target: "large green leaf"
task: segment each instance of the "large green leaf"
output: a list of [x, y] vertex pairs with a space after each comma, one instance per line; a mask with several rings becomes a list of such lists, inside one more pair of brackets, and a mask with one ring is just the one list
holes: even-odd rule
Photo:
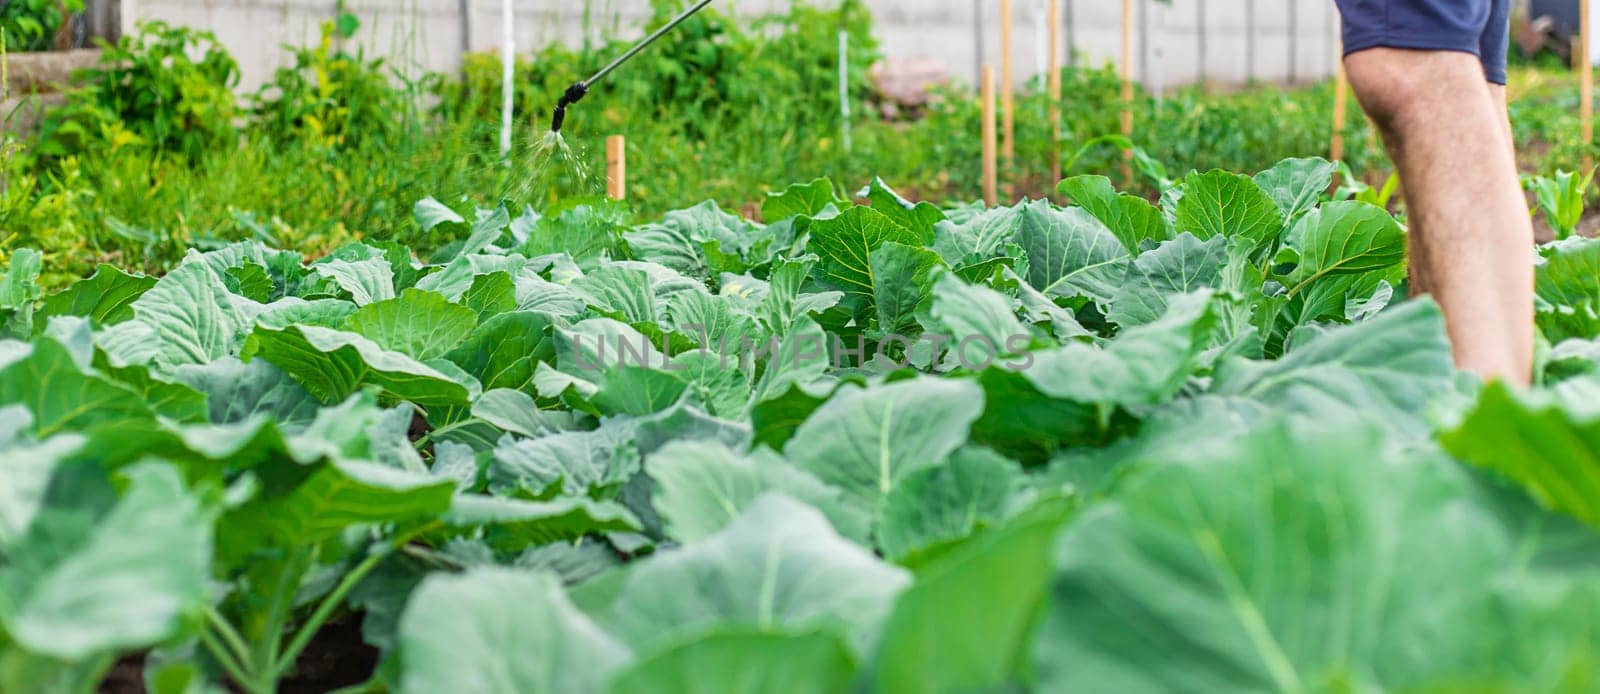
[[754, 316], [742, 307], [742, 303], [734, 297], [698, 292], [681, 292], [673, 296], [666, 309], [669, 324], [673, 330], [691, 337], [700, 349], [718, 355], [739, 354], [761, 341], [763, 333]]
[[42, 254], [33, 249], [23, 248], [13, 252], [6, 272], [0, 275], [0, 337], [23, 337], [33, 332], [35, 304], [41, 293], [38, 281], [42, 266]]
[[1475, 407], [1456, 428], [1443, 434], [1440, 441], [1454, 456], [1494, 471], [1517, 483], [1544, 506], [1565, 513], [1600, 528], [1600, 413], [1587, 398], [1569, 402], [1558, 392], [1517, 393], [1498, 381], [1486, 387]]
[[472, 334], [477, 322], [474, 310], [460, 304], [453, 303], [438, 293], [408, 288], [397, 298], [375, 302], [362, 307], [347, 319], [346, 329], [369, 339], [385, 350], [401, 353], [419, 361], [438, 359], [454, 349]]
[[661, 412], [680, 400], [689, 387], [688, 382], [676, 373], [660, 368], [640, 366], [620, 366], [607, 371], [597, 386], [596, 392], [588, 398], [590, 406], [603, 415], [629, 415], [640, 416]]
[[522, 572], [499, 568], [480, 568], [461, 575], [438, 573], [428, 576], [412, 596], [401, 618], [399, 633], [401, 671], [399, 691], [408, 694], [538, 692], [589, 694], [601, 692], [611, 673], [631, 659], [628, 648], [609, 635], [571, 605], [555, 576], [542, 572]]
[[244, 356], [265, 359], [289, 374], [310, 392], [325, 403], [340, 402], [365, 384], [377, 385], [390, 396], [423, 405], [468, 405], [481, 391], [481, 384], [449, 361], [438, 360], [425, 364], [401, 353], [385, 350], [376, 343], [358, 334], [313, 326], [295, 325], [281, 330], [258, 327], [252, 335]]
[[831, 205], [836, 206], [842, 205], [844, 201], [838, 197], [830, 180], [826, 178], [820, 178], [806, 184], [792, 184], [782, 192], [769, 192], [762, 206], [762, 216], [768, 224], [799, 216], [816, 216]]
[[1025, 253], [1028, 260], [1027, 280], [1032, 286], [1048, 296], [1085, 297], [1104, 304], [1110, 303], [1131, 259], [1130, 252], [1105, 225], [1082, 208], [1057, 209], [1043, 200], [1024, 204], [1020, 222], [1013, 238]]
[[569, 495], [585, 495], [595, 490], [612, 489], [625, 482], [639, 470], [640, 464], [638, 453], [631, 445], [632, 432], [626, 426], [614, 425], [587, 432], [564, 432], [540, 438], [517, 441], [504, 439], [494, 452], [494, 461], [489, 470], [489, 478], [497, 485], [508, 488], [522, 487], [537, 492], [558, 483], [562, 492]]
[[[469, 235], [455, 251], [455, 256], [464, 256], [476, 254], [484, 250], [504, 235], [511, 222], [509, 211], [502, 205], [492, 210], [479, 209]], [[436, 263], [441, 259], [434, 258]]]
[[866, 538], [870, 518], [853, 505], [845, 503], [841, 492], [763, 448], [744, 456], [720, 443], [711, 441], [675, 441], [664, 446], [646, 459], [645, 470], [658, 486], [652, 503], [664, 521], [668, 536], [683, 542], [695, 542], [716, 533], [737, 517], [767, 491], [779, 491], [805, 502], [824, 513], [838, 533], [861, 542]]
[[781, 334], [792, 333], [797, 322], [813, 313], [827, 310], [840, 302], [845, 293], [834, 291], [823, 292], [809, 291], [806, 283], [815, 266], [813, 261], [787, 261], [779, 260], [772, 266], [768, 291], [754, 311], [770, 332]]
[[555, 215], [540, 218], [533, 225], [519, 251], [529, 257], [561, 253], [568, 253], [575, 261], [584, 262], [605, 255], [615, 255], [620, 245], [619, 234], [626, 221], [626, 209], [620, 205], [593, 206], [579, 205]]
[[1008, 368], [991, 368], [980, 373], [977, 378], [984, 392], [985, 411], [972, 428], [972, 440], [1028, 463], [1037, 463], [1049, 459], [1051, 453], [1062, 444], [1096, 442], [1105, 433], [1106, 417], [1100, 405], [1052, 397], [1041, 392], [1024, 373]]
[[570, 287], [591, 306], [628, 323], [645, 323], [659, 320], [656, 296], [649, 276], [645, 271], [614, 265], [604, 265], [573, 281]]
[[[1548, 691], [1565, 675], [1593, 684], [1593, 661], [1586, 656], [1597, 612], [1557, 586], [1565, 578], [1528, 560], [1542, 552], [1539, 522], [1507, 522], [1480, 502], [1467, 479], [1447, 462], [1424, 452], [1396, 458], [1376, 429], [1317, 424], [1271, 426], [1245, 437], [1180, 452], [1126, 478], [1116, 494], [1072, 524], [1057, 547], [1050, 603], [1033, 651], [1033, 665], [1042, 691], [1299, 691], [1332, 688], [1413, 691], [1467, 686]], [[1544, 642], [1533, 660], [1516, 653], [1526, 639]], [[1539, 594], [1538, 602], [1518, 598], [1522, 592]], [[1576, 610], [1556, 619], [1563, 604]]]
[[934, 204], [924, 201], [914, 203], [900, 195], [890, 187], [880, 178], [875, 178], [859, 196], [867, 198], [870, 207], [888, 218], [896, 224], [905, 228], [923, 240], [923, 245], [932, 244], [935, 225], [947, 218]]
[[937, 252], [889, 241], [881, 244], [869, 254], [869, 263], [874, 284], [873, 293], [879, 331], [886, 334], [907, 335], [915, 329], [917, 308], [928, 298], [937, 271], [945, 266]]
[[724, 252], [732, 253], [741, 250], [749, 240], [749, 225], [743, 220], [720, 209], [715, 202], [708, 201], [692, 208], [667, 213], [661, 222], [642, 226], [624, 235], [623, 240], [636, 258], [661, 264], [673, 270], [693, 276], [704, 277], [710, 273], [704, 244], [713, 244]]
[[[667, 368], [686, 383], [685, 390], [694, 401], [700, 403], [706, 411], [715, 416], [736, 417], [742, 414], [750, 398], [751, 384], [745, 371], [741, 369], [737, 355], [721, 355], [708, 351], [689, 351], [674, 357]], [[658, 412], [663, 408], [654, 408], [651, 412]]]
[[1267, 247], [1274, 242], [1283, 231], [1285, 220], [1277, 202], [1250, 177], [1219, 170], [1201, 174], [1192, 174], [1184, 180], [1182, 197], [1176, 209], [1176, 232], [1189, 232], [1203, 240], [1218, 236], [1232, 238], [1254, 251]]
[[698, 694], [832, 694], [849, 690], [856, 668], [855, 659], [839, 637], [820, 631], [794, 633], [749, 629], [731, 629], [706, 635], [640, 660], [621, 672], [607, 691], [613, 694], [656, 694], [660, 692], [694, 692]]
[[780, 493], [763, 495], [724, 530], [697, 543], [655, 555], [631, 568], [605, 622], [617, 633], [640, 650], [653, 650], [733, 627], [791, 631], [823, 628], [845, 639], [855, 654], [869, 649], [895, 595], [910, 581], [904, 571], [883, 563], [867, 551], [836, 535], [819, 512]]
[[470, 289], [479, 276], [501, 272], [518, 275], [529, 261], [520, 255], [498, 255], [476, 254], [456, 257], [443, 267], [419, 279], [413, 286], [417, 289], [436, 292], [453, 301], [459, 301]]
[[1218, 288], [1229, 259], [1229, 241], [1224, 237], [1217, 236], [1203, 241], [1186, 232], [1139, 256], [1132, 265], [1114, 300], [1108, 318], [1124, 328], [1150, 323], [1157, 320], [1165, 313], [1173, 296], [1207, 288]]
[[1210, 290], [1172, 297], [1166, 312], [1159, 320], [1127, 329], [1104, 347], [1076, 342], [1031, 354], [1031, 361], [1020, 368], [1021, 374], [1043, 393], [1052, 397], [1086, 403], [1127, 406], [1154, 405], [1173, 397], [1196, 369], [1200, 352], [1208, 346], [1215, 319]]
[[161, 279], [130, 305], [137, 320], [152, 328], [155, 336], [155, 361], [160, 365], [170, 367], [186, 364], [202, 364], [235, 353], [249, 329], [250, 319], [236, 303], [246, 300], [230, 294], [217, 276], [202, 263], [184, 263]]
[[1247, 398], [1259, 407], [1328, 418], [1338, 415], [1368, 417], [1413, 434], [1427, 426], [1423, 416], [1431, 402], [1449, 392], [1455, 371], [1441, 313], [1432, 301], [1416, 299], [1360, 324], [1335, 328], [1306, 342], [1275, 362], [1253, 362], [1236, 358], [1218, 366], [1212, 393]]
[[550, 329], [551, 321], [545, 314], [528, 311], [516, 311], [495, 316], [483, 322], [462, 342], [444, 357], [478, 380], [485, 391], [506, 388], [530, 393], [537, 364], [554, 362], [555, 348]]
[[931, 232], [925, 237], [895, 222], [880, 212], [866, 206], [855, 206], [835, 218], [814, 221], [810, 224], [811, 236], [807, 249], [819, 256], [816, 272], [820, 281], [842, 292], [862, 311], [871, 306], [878, 283], [870, 260], [872, 252], [887, 241], [917, 248], [924, 247], [931, 238]]
[[219, 525], [219, 540], [227, 557], [240, 557], [255, 549], [314, 544], [333, 537], [352, 525], [394, 523], [440, 515], [449, 509], [455, 489], [455, 480], [364, 461], [346, 460], [317, 465], [298, 483], [280, 493], [263, 495], [226, 514]]
[[6, 272], [0, 275], [0, 309], [19, 310], [29, 306], [39, 298], [41, 292], [37, 282], [42, 268], [42, 254], [36, 250], [24, 248], [12, 253]]
[[955, 363], [970, 370], [981, 370], [994, 364], [1003, 356], [1024, 351], [1031, 341], [1032, 334], [1017, 317], [1009, 299], [996, 291], [984, 286], [966, 284], [952, 274], [946, 273], [939, 277], [933, 291], [931, 304], [928, 314], [934, 324], [930, 329], [939, 331], [941, 337], [948, 339], [950, 351]]
[[1025, 207], [991, 207], [962, 222], [942, 221], [935, 226], [935, 239], [932, 245], [948, 263], [959, 266], [987, 259], [1002, 253], [1015, 234]]
[[613, 502], [597, 501], [580, 497], [569, 497], [546, 501], [532, 501], [479, 495], [463, 494], [455, 497], [443, 519], [446, 524], [455, 528], [480, 529], [487, 544], [496, 550], [514, 552], [527, 548], [557, 542], [570, 541], [591, 533], [636, 531], [640, 529], [639, 521], [623, 507]]
[[1307, 213], [1286, 237], [1286, 244], [1298, 252], [1299, 263], [1286, 279], [1289, 295], [1294, 296], [1324, 277], [1382, 271], [1404, 262], [1406, 255], [1405, 232], [1386, 210], [1369, 204], [1353, 201], [1342, 201], [1328, 204]]
[[413, 206], [413, 217], [423, 232], [430, 232], [444, 224], [460, 224], [466, 221], [461, 215], [432, 196], [428, 196], [416, 202]]
[[767, 394], [764, 399], [753, 402], [749, 410], [755, 443], [762, 444], [776, 450], [781, 450], [794, 433], [816, 409], [826, 402], [832, 390], [831, 386], [821, 388], [804, 386], [800, 384], [789, 384], [783, 390]]
[[31, 426], [32, 416], [25, 408], [13, 405], [0, 408], [0, 418], [19, 430], [0, 434], [0, 556], [4, 556], [6, 548], [15, 540], [25, 535], [35, 516], [46, 502], [46, 493], [57, 464], [83, 446], [84, 440], [81, 436], [69, 434], [38, 441], [20, 435], [20, 430]]
[[1032, 629], [1040, 612], [1050, 579], [1050, 549], [1069, 513], [1070, 503], [1052, 497], [1032, 507], [1009, 522], [976, 535], [917, 570], [914, 585], [902, 594], [886, 624], [878, 652], [875, 677], [880, 691], [950, 692], [997, 691], [1020, 681]]
[[1318, 157], [1285, 159], [1267, 170], [1259, 173], [1254, 177], [1255, 183], [1271, 197], [1285, 217], [1291, 221], [1311, 210], [1328, 191], [1338, 165]]
[[389, 299], [395, 296], [393, 272], [390, 262], [380, 257], [373, 257], [358, 261], [344, 260], [331, 260], [314, 265], [311, 269], [318, 275], [332, 280], [340, 289], [344, 290], [358, 306]]
[[1026, 484], [1022, 469], [1014, 462], [986, 449], [973, 447], [959, 450], [943, 465], [918, 469], [888, 493], [882, 505], [876, 531], [877, 545], [886, 557], [897, 562], [944, 543], [958, 541], [984, 526], [997, 524], [1007, 518]]
[[98, 266], [94, 274], [47, 298], [35, 318], [41, 321], [51, 316], [62, 315], [83, 316], [98, 325], [110, 325], [130, 319], [134, 316], [131, 306], [140, 296], [156, 284], [156, 279], [127, 273], [113, 266], [103, 264]]
[[974, 382], [925, 377], [891, 384], [867, 387], [843, 386], [800, 427], [784, 448], [787, 458], [829, 484], [835, 485], [872, 508], [895, 486], [914, 470], [937, 464], [966, 441], [971, 425], [983, 411], [983, 391]]
[[1057, 304], [1055, 300], [1034, 289], [1011, 268], [1007, 267], [1002, 270], [1001, 279], [1004, 283], [1016, 286], [1018, 298], [1023, 316], [1033, 324], [1048, 323], [1055, 337], [1061, 341], [1082, 337], [1090, 337], [1091, 333], [1080, 323], [1072, 310]]
[[152, 410], [137, 393], [98, 374], [85, 371], [63, 344], [49, 337], [33, 341], [31, 352], [0, 370], [0, 405], [21, 404], [33, 415], [30, 431], [42, 438], [64, 430], [80, 430], [100, 424], [129, 420], [147, 420], [153, 417]]
[[127, 488], [109, 509], [95, 509], [92, 494], [49, 500], [27, 535], [8, 552], [8, 561], [0, 567], [0, 626], [15, 644], [33, 653], [70, 661], [158, 644], [180, 633], [204, 597], [212, 541], [210, 512], [185, 487], [176, 470], [163, 464], [146, 464], [126, 470]]
[[241, 422], [255, 415], [266, 416], [281, 426], [292, 428], [309, 424], [317, 415], [320, 403], [290, 376], [264, 359], [245, 363], [231, 356], [203, 365], [182, 366], [173, 373], [175, 378], [205, 395], [210, 421], [217, 424]]
[[752, 402], [760, 402], [781, 394], [793, 386], [805, 387], [822, 379], [830, 365], [829, 346], [829, 334], [810, 317], [803, 316], [797, 319], [787, 334], [775, 335], [763, 344], [741, 356], [753, 363], [764, 364], [764, 369], [753, 388]]
[[1600, 333], [1600, 239], [1574, 238], [1545, 246], [1541, 250], [1541, 261], [1536, 268], [1536, 296], [1539, 326], [1547, 338], [1554, 341], [1576, 338], [1591, 338]]
[[1120, 240], [1129, 253], [1139, 255], [1146, 243], [1155, 244], [1171, 237], [1160, 209], [1139, 196], [1116, 192], [1109, 178], [1095, 175], [1069, 177], [1059, 183], [1058, 190], [1099, 220]]
[[516, 282], [509, 272], [493, 272], [475, 277], [471, 285], [461, 299], [461, 303], [475, 312], [479, 322], [503, 313], [517, 310]]

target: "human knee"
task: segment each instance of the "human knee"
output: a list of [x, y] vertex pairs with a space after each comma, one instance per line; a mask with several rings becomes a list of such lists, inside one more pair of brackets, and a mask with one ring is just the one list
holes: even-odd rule
[[1480, 64], [1469, 53], [1380, 48], [1353, 53], [1345, 59], [1351, 85], [1368, 116], [1381, 128], [1389, 132], [1401, 130], [1407, 122], [1435, 119], [1440, 108], [1449, 108], [1452, 100], [1479, 98], [1486, 85]]

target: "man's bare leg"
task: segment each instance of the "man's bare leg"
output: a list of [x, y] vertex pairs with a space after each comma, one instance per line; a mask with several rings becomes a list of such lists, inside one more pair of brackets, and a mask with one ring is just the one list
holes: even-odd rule
[[[1431, 279], [1426, 273], [1432, 269], [1426, 250], [1418, 241], [1426, 235], [1416, 218], [1408, 219], [1410, 232], [1408, 236], [1409, 256], [1411, 260], [1410, 292], [1413, 297], [1432, 294]], [[1503, 125], [1507, 144], [1512, 147], [1513, 162], [1515, 160], [1514, 139], [1509, 118], [1508, 108], [1507, 87], [1489, 82], [1490, 95], [1495, 103], [1499, 118]], [[1396, 152], [1391, 152], [1391, 156], [1397, 167], [1404, 168]]]
[[1444, 310], [1457, 365], [1486, 378], [1526, 386], [1531, 378], [1533, 343], [1533, 232], [1519, 181], [1505, 108], [1496, 100], [1477, 57], [1458, 52], [1374, 48], [1353, 53], [1345, 58], [1350, 80], [1360, 102], [1382, 132], [1386, 147], [1399, 167], [1414, 239], [1413, 272]]

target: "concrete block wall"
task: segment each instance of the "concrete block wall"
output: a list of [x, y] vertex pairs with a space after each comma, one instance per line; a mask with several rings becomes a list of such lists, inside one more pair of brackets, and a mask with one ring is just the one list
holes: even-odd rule
[[[1331, 0], [1175, 0], [1169, 5], [1151, 0], [1134, 0], [1135, 76], [1151, 87], [1199, 82], [1239, 83], [1254, 79], [1284, 82], [1320, 79], [1332, 75], [1337, 49], [1337, 16]], [[347, 0], [346, 7], [364, 21], [355, 43], [409, 74], [458, 69], [463, 51], [487, 51], [501, 45], [501, 3], [497, 0]], [[304, 45], [316, 39], [319, 23], [335, 15], [336, 0], [121, 0], [124, 30], [147, 18], [214, 30], [239, 60], [247, 89], [259, 84], [290, 59], [282, 44]], [[983, 62], [999, 65], [999, 0], [864, 0], [875, 14], [880, 42], [886, 55], [939, 58], [957, 80], [974, 81]], [[649, 0], [515, 0], [514, 34], [520, 53], [551, 41], [581, 42], [586, 23], [593, 37], [610, 33], [615, 26], [632, 35], [648, 12]], [[1064, 0], [1064, 40], [1082, 60], [1098, 65], [1120, 56], [1120, 0]], [[1014, 0], [1014, 58], [1018, 80], [1041, 72], [1045, 64], [1046, 0]], [[721, 0], [715, 7], [741, 18], [784, 9], [790, 0]]]

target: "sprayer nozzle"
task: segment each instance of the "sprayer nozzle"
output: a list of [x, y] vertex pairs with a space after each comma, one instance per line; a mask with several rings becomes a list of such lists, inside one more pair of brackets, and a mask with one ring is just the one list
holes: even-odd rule
[[589, 88], [585, 82], [577, 82], [570, 86], [564, 94], [561, 100], [564, 104], [571, 105], [576, 103], [587, 95]]
[[577, 82], [569, 87], [559, 101], [554, 111], [551, 131], [559, 133], [563, 127], [567, 108], [583, 99], [588, 94], [588, 85], [583, 82]]

